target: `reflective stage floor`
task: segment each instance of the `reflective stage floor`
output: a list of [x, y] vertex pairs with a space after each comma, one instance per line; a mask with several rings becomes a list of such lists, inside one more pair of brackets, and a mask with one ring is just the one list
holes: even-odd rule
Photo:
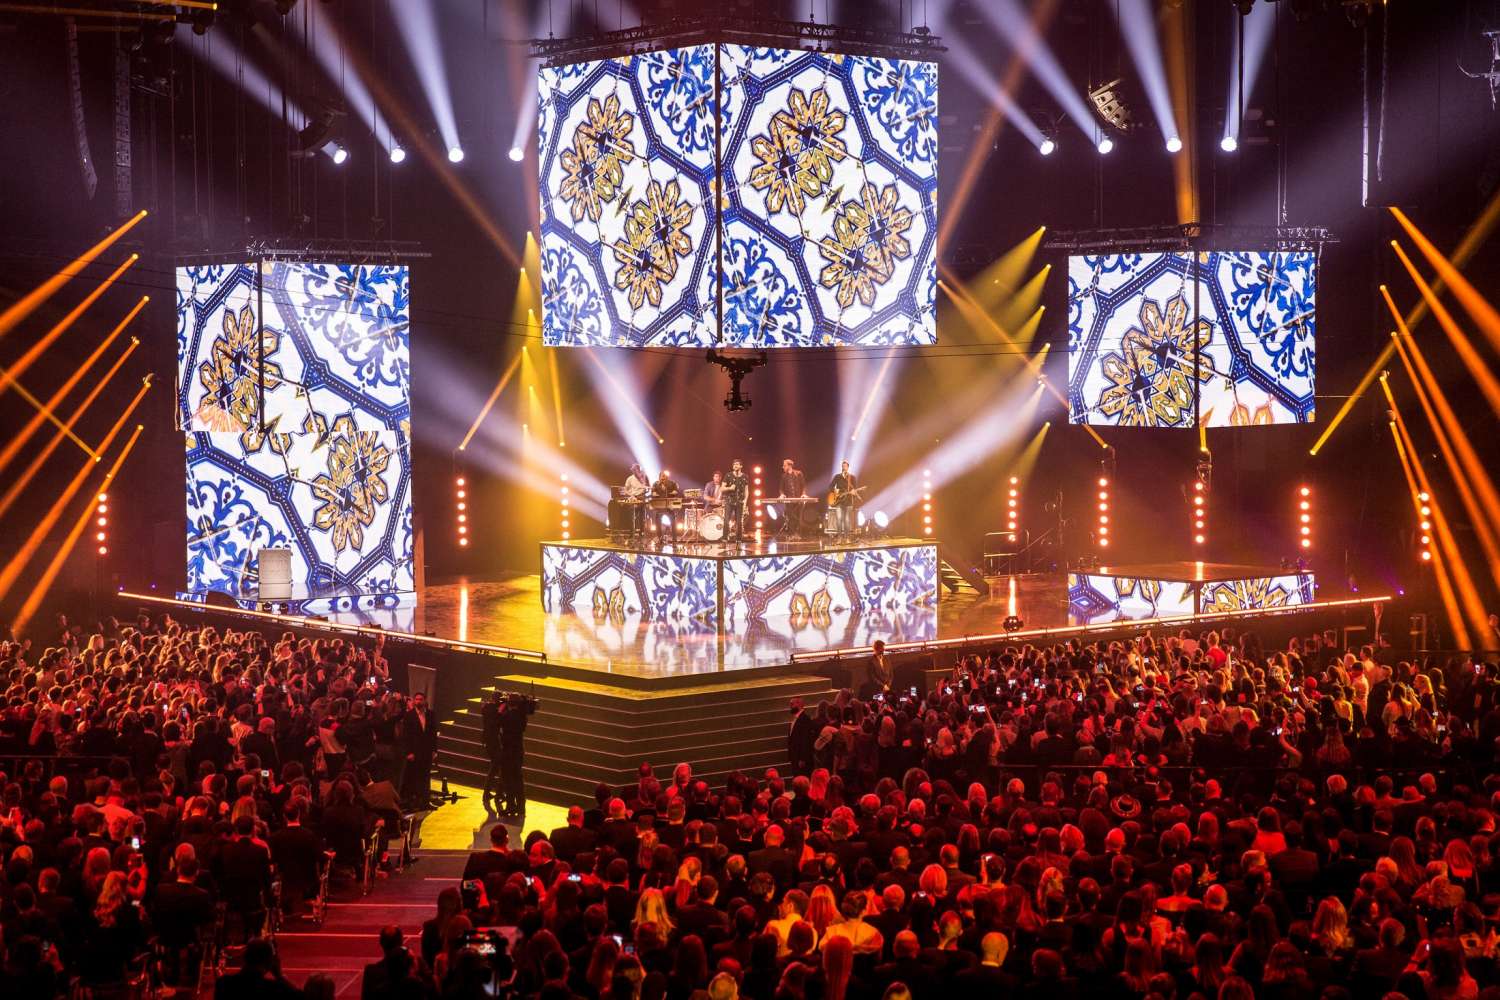
[[[1011, 610], [1008, 585], [1001, 596], [944, 593], [934, 608], [922, 608], [898, 617], [810, 608], [805, 614], [768, 618], [742, 632], [721, 633], [711, 626], [665, 621], [645, 621], [633, 616], [544, 612], [538, 575], [518, 575], [496, 581], [460, 581], [426, 587], [414, 610], [413, 631], [464, 641], [543, 651], [548, 661], [630, 676], [675, 676], [784, 665], [796, 654], [866, 646], [879, 638], [891, 643], [932, 641], [939, 638], [996, 633]], [[1066, 583], [1061, 577], [1017, 577], [1015, 612], [1029, 625], [1058, 626], [1067, 624]]]

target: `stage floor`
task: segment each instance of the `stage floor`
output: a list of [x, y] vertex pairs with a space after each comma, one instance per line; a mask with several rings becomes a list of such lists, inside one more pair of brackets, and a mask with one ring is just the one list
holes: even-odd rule
[[1012, 606], [1008, 584], [995, 596], [945, 592], [935, 607], [895, 619], [877, 615], [810, 611], [806, 616], [769, 619], [743, 633], [721, 634], [715, 627], [605, 615], [554, 614], [543, 611], [540, 576], [520, 574], [496, 581], [460, 581], [428, 586], [417, 602], [413, 631], [468, 642], [488, 643], [540, 651], [552, 662], [633, 676], [676, 676], [784, 665], [795, 654], [870, 645], [876, 638], [896, 643], [999, 632], [1012, 609], [1033, 626], [1059, 626], [1068, 624], [1066, 582], [1060, 577], [1016, 577], [1016, 604]]
[[[411, 606], [362, 608], [345, 606], [322, 611], [315, 616], [345, 626], [376, 627], [434, 644], [473, 643], [477, 652], [545, 658], [548, 663], [641, 681], [783, 666], [795, 660], [826, 659], [829, 653], [867, 649], [876, 639], [909, 649], [929, 644], [956, 645], [971, 637], [1003, 636], [1008, 616], [1021, 619], [1020, 640], [1051, 641], [1089, 629], [1150, 620], [1168, 628], [1191, 627], [1194, 618], [1236, 616], [1327, 604], [1309, 574], [1279, 568], [1184, 562], [1106, 566], [1087, 572], [990, 578], [988, 593], [942, 590], [935, 602], [849, 605], [814, 597], [788, 604], [789, 611], [718, 623], [698, 618], [647, 614], [646, 605], [614, 600], [573, 604], [570, 611], [546, 611], [542, 575], [519, 573], [492, 580], [463, 579], [427, 585]], [[301, 614], [275, 605], [241, 611], [246, 615], [295, 623], [307, 620]], [[768, 551], [704, 553], [710, 560], [772, 556]], [[781, 548], [777, 556], [806, 555]]]

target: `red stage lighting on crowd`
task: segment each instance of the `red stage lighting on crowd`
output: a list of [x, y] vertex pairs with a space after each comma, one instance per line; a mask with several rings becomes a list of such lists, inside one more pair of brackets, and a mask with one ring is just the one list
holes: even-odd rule
[[1110, 482], [1108, 478], [1101, 476], [1098, 480], [1098, 512], [1096, 536], [1098, 547], [1107, 548], [1110, 543]]

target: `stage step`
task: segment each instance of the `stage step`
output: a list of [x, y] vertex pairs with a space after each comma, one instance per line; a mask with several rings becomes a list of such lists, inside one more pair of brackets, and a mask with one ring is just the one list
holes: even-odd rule
[[733, 772], [758, 773], [769, 767], [786, 768], [790, 698], [801, 697], [810, 707], [837, 694], [827, 677], [812, 675], [745, 671], [743, 677], [730, 673], [655, 691], [580, 680], [572, 676], [501, 674], [439, 725], [436, 774], [454, 783], [481, 787], [490, 765], [482, 744], [482, 706], [493, 691], [526, 691], [538, 698], [538, 708], [527, 727], [525, 767], [528, 797], [558, 804], [592, 804], [595, 786], [602, 781], [618, 791], [635, 783], [640, 762], [650, 761], [664, 781], [678, 762], [692, 765], [695, 776], [719, 788]]

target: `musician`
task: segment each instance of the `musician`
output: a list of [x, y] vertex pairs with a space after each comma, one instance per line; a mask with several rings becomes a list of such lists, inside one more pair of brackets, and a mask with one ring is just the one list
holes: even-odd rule
[[[681, 493], [678, 484], [670, 478], [667, 470], [662, 470], [657, 480], [652, 484], [651, 495], [653, 501], [666, 501], [679, 500]], [[681, 503], [670, 504], [666, 512], [671, 524], [664, 535], [667, 540], [676, 538], [679, 532], [681, 512]], [[658, 517], [659, 511], [653, 509], [652, 518]]]
[[723, 502], [723, 477], [721, 471], [715, 470], [710, 481], [704, 484], [703, 492], [703, 500], [706, 508], [711, 508], [721, 506]]
[[678, 484], [670, 478], [667, 470], [662, 470], [652, 487], [652, 495], [654, 499], [674, 498], [680, 496], [680, 490]]
[[[793, 460], [788, 458], [783, 460], [779, 496], [784, 497], [805, 497], [806, 478], [802, 471], [796, 468]], [[783, 511], [787, 530], [794, 535], [801, 535], [804, 518], [803, 513], [804, 504], [784, 504]]]
[[623, 493], [625, 500], [642, 501], [631, 505], [631, 527], [633, 535], [638, 536], [644, 533], [645, 515], [644, 503], [651, 486], [651, 480], [638, 463], [632, 465], [624, 485]]
[[725, 541], [742, 541], [744, 513], [749, 493], [749, 479], [744, 473], [741, 461], [737, 459], [733, 461], [730, 473], [723, 480], [722, 489], [725, 511]]
[[833, 496], [830, 507], [836, 534], [843, 537], [853, 530], [855, 523], [855, 513], [856, 497], [853, 492], [858, 488], [857, 477], [851, 472], [848, 460], [841, 463], [841, 470], [833, 479], [830, 486], [830, 492]]

